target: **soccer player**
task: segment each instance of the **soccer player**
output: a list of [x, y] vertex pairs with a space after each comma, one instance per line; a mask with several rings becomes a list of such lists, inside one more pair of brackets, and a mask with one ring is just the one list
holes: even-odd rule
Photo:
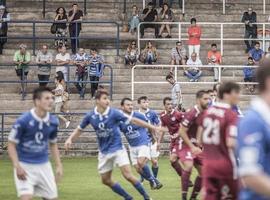
[[[150, 153], [148, 132], [152, 133], [151, 130], [149, 132], [146, 128], [135, 125], [131, 123], [123, 123], [123, 121], [120, 125], [120, 129], [124, 134], [129, 144], [130, 152], [130, 158], [132, 163], [135, 167], [136, 171], [140, 174], [141, 174], [144, 179], [148, 180], [152, 189], [160, 189], [163, 185], [153, 176], [149, 167], [147, 163], [151, 158]], [[147, 120], [146, 117], [142, 114], [138, 112], [133, 112], [133, 104], [131, 99], [129, 98], [123, 98], [121, 102], [121, 108], [125, 114], [126, 114], [131, 117], [137, 118], [146, 122], [147, 124]]]
[[[31, 200], [35, 196], [41, 197], [48, 200], [56, 200], [58, 195], [57, 190], [56, 181], [59, 181], [63, 174], [62, 166], [56, 141], [57, 139], [57, 133], [59, 122], [57, 117], [49, 113], [53, 106], [53, 95], [50, 89], [42, 87], [42, 88], [35, 89], [33, 94], [34, 108], [23, 114], [18, 118], [13, 126], [8, 139], [8, 152], [14, 168], [14, 175], [18, 196], [22, 200]], [[53, 171], [48, 156], [49, 152], [49, 148], [56, 164], [56, 177], [54, 177]]]
[[202, 169], [203, 185], [203, 200], [218, 200], [225, 199], [236, 200], [237, 198], [238, 186], [236, 171], [237, 173], [236, 164], [236, 159], [234, 155], [234, 151], [236, 146], [237, 126], [238, 118], [236, 112], [232, 111], [232, 106], [237, 105], [239, 98], [240, 88], [238, 84], [230, 82], [220, 84], [218, 92], [219, 102], [217, 102], [206, 110], [201, 117], [202, 120], [198, 129], [198, 140], [202, 140], [204, 157]]
[[[201, 90], [196, 93], [196, 105], [184, 114], [184, 115], [179, 132], [179, 134], [183, 141], [179, 148], [180, 148], [179, 158], [183, 164], [183, 169], [181, 178], [182, 180], [182, 200], [186, 200], [189, 186], [189, 182], [191, 173], [193, 166], [195, 166], [199, 174], [196, 178], [194, 185], [192, 194], [191, 199], [195, 199], [200, 191], [201, 185], [202, 180], [200, 174], [200, 170], [202, 163], [201, 153], [201, 149], [195, 145], [197, 142], [196, 137], [197, 139], [198, 120], [200, 119], [202, 112], [208, 107], [209, 99], [209, 94], [205, 91]], [[196, 156], [192, 154], [201, 154]]]
[[[145, 115], [145, 116], [149, 123], [155, 126], [160, 126], [160, 120], [158, 114], [154, 111], [150, 109], [149, 108], [149, 101], [147, 97], [145, 96], [141, 96], [137, 101], [137, 102], [139, 106], [139, 112]], [[152, 138], [154, 137], [152, 136], [156, 134], [150, 134], [149, 136], [150, 140], [150, 153], [152, 165], [152, 171], [154, 175], [155, 178], [157, 178], [159, 169], [158, 162], [158, 158], [160, 154], [159, 149], [159, 148], [157, 145], [157, 138]]]
[[119, 166], [121, 172], [125, 179], [129, 181], [143, 197], [146, 200], [151, 199], [144, 189], [142, 185], [132, 174], [129, 163], [129, 159], [126, 151], [122, 143], [121, 135], [119, 125], [120, 127], [120, 122], [127, 123], [131, 122], [133, 124], [147, 128], [152, 129], [159, 131], [160, 128], [151, 126], [151, 125], [137, 118], [125, 115], [124, 113], [116, 109], [109, 107], [110, 102], [109, 98], [109, 94], [104, 90], [98, 90], [95, 95], [96, 103], [96, 107], [91, 112], [87, 113], [80, 125], [74, 131], [70, 136], [65, 143], [65, 147], [68, 151], [74, 141], [79, 137], [83, 129], [85, 129], [87, 125], [91, 124], [91, 125], [95, 130], [97, 137], [99, 149], [98, 164], [98, 170], [100, 174], [103, 185], [104, 184], [111, 188], [114, 192], [121, 196], [126, 200], [130, 200], [133, 199], [131, 195], [126, 192], [121, 186], [120, 184], [112, 180], [112, 171], [115, 165]]
[[245, 187], [243, 187], [239, 195], [239, 200], [266, 200], [270, 199], [270, 128], [270, 115], [269, 117], [270, 109], [270, 66], [269, 58], [262, 61], [261, 66], [257, 70], [257, 77], [259, 93], [258, 97], [252, 101], [249, 109], [241, 120], [238, 126], [238, 156], [240, 161], [239, 174], [244, 183]]

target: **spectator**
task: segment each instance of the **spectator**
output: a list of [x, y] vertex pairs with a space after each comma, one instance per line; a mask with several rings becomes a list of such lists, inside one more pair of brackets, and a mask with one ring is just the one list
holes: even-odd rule
[[[149, 2], [148, 5], [148, 7], [143, 10], [143, 14], [142, 19], [143, 22], [156, 22], [158, 18], [158, 14], [157, 11], [154, 7], [152, 2]], [[155, 36], [157, 39], [158, 35], [158, 25], [156, 24], [141, 24], [140, 28], [141, 38], [145, 37], [144, 36], [144, 29], [147, 28], [154, 28], [155, 30]]]
[[[163, 3], [163, 0], [158, 0], [158, 4], [159, 2], [158, 6], [161, 7], [162, 7]], [[153, 6], [156, 7], [157, 5], [156, 0], [152, 0]]]
[[[244, 82], [255, 82], [255, 68], [249, 67], [250, 66], [255, 66], [255, 63], [252, 57], [249, 57], [248, 59], [248, 63], [245, 65], [248, 67], [243, 68], [244, 78]], [[249, 92], [253, 93], [255, 89], [255, 85], [253, 85], [247, 84], [246, 86], [246, 90], [251, 91]]]
[[176, 82], [176, 81], [172, 75], [170, 74], [166, 76], [166, 81], [172, 85], [171, 93], [172, 103], [174, 108], [180, 110], [182, 110], [182, 96], [180, 84]]
[[[162, 22], [172, 22], [173, 20], [173, 13], [171, 9], [169, 7], [167, 3], [164, 3], [160, 14], [161, 15], [160, 18]], [[166, 37], [167, 38], [171, 38], [171, 25], [169, 24], [162, 24], [160, 28], [158, 37], [161, 38], [162, 38], [162, 34], [165, 29], [167, 30], [168, 34]]]
[[152, 41], [148, 41], [145, 48], [142, 53], [141, 56], [141, 61], [145, 64], [152, 64], [152, 63], [157, 61], [157, 57], [158, 57], [156, 46], [155, 48], [152, 43], [150, 42]]
[[[19, 50], [15, 52], [13, 60], [16, 66], [15, 67], [16, 73], [19, 78], [19, 80], [23, 81], [27, 81], [27, 77], [29, 70], [29, 64], [31, 60], [31, 56], [29, 52], [25, 49], [27, 49], [27, 46], [24, 44], [22, 44], [19, 46]], [[25, 86], [24, 82], [21, 82], [21, 89], [20, 93], [24, 93], [26, 90], [26, 86], [28, 85]]]
[[[221, 53], [218, 51], [217, 50], [217, 46], [214, 42], [212, 45], [211, 43], [211, 49], [212, 50], [208, 51], [207, 57], [208, 63], [210, 65], [221, 65], [222, 61]], [[213, 66], [214, 74], [214, 81], [217, 82], [219, 78], [219, 72], [218, 68]]]
[[59, 119], [63, 121], [65, 124], [65, 128], [68, 128], [70, 124], [70, 121], [63, 116], [64, 115], [59, 114], [60, 113], [65, 111], [64, 105], [65, 103], [68, 99], [68, 94], [65, 90], [65, 86], [64, 75], [61, 71], [58, 71], [55, 78], [56, 89], [53, 90], [53, 92], [55, 96], [55, 113], [58, 113], [58, 114]]
[[61, 46], [63, 47], [59, 48], [59, 52], [56, 56], [55, 61], [56, 59], [56, 65], [57, 63], [58, 67], [56, 67], [56, 72], [61, 71], [64, 75], [65, 82], [66, 81], [68, 81], [68, 69], [71, 59], [70, 54], [66, 52], [66, 48], [65, 46]]
[[8, 24], [7, 22], [10, 21], [10, 15], [7, 11], [5, 7], [6, 6], [0, 5], [0, 55], [2, 55], [3, 51], [4, 44], [7, 42], [7, 38]]
[[188, 66], [189, 64], [189, 68], [188, 69], [184, 71], [184, 73], [190, 80], [190, 82], [197, 82], [198, 80], [201, 76], [202, 72], [199, 68], [198, 66], [201, 66], [202, 64], [201, 60], [198, 57], [197, 59], [197, 55], [194, 51], [194, 53], [192, 53], [191, 58], [188, 59], [187, 64]]
[[194, 51], [196, 53], [199, 58], [200, 50], [200, 41], [201, 33], [201, 29], [200, 27], [196, 25], [196, 20], [197, 19], [193, 18], [191, 20], [191, 25], [188, 29], [188, 33], [189, 41], [188, 39], [189, 51], [189, 57], [191, 57], [191, 55]]
[[88, 75], [89, 73], [89, 78], [91, 82], [91, 95], [93, 99], [95, 94], [95, 93], [98, 88], [98, 82], [100, 78], [101, 78], [103, 74], [104, 64], [104, 60], [103, 56], [98, 54], [96, 49], [94, 48], [93, 47], [90, 51], [89, 64]]
[[[72, 54], [76, 54], [76, 48], [79, 47], [79, 42], [78, 38], [81, 30], [81, 23], [83, 18], [83, 14], [82, 10], [79, 9], [78, 4], [74, 3], [72, 6], [72, 10], [69, 11], [68, 17], [68, 21], [73, 23], [70, 23], [69, 26], [69, 31], [71, 39], [71, 44]], [[75, 37], [77, 38], [74, 38]]]
[[181, 41], [177, 41], [176, 43], [176, 47], [174, 48], [172, 48], [171, 55], [171, 64], [174, 65], [185, 65], [186, 63], [187, 58], [187, 54], [186, 50]]
[[[61, 7], [58, 7], [56, 11], [56, 15], [54, 21], [59, 23], [56, 23], [56, 37], [67, 37], [67, 25], [66, 23], [68, 19], [67, 16], [65, 8]], [[55, 40], [55, 45], [56, 47], [61, 46], [66, 46], [67, 40], [66, 38], [60, 38]]]
[[132, 8], [132, 15], [129, 20], [129, 31], [131, 34], [135, 34], [134, 33], [137, 29], [138, 26], [140, 22], [139, 11], [137, 6], [135, 5], [133, 5]]
[[128, 65], [132, 66], [136, 65], [136, 63], [139, 57], [139, 52], [137, 47], [136, 46], [136, 41], [132, 41], [128, 46], [126, 51], [125, 58], [125, 64]]
[[80, 99], [84, 99], [85, 91], [86, 87], [86, 83], [84, 82], [81, 83], [80, 81], [87, 81], [88, 75], [87, 71], [87, 67], [88, 57], [83, 48], [79, 48], [78, 53], [74, 56], [73, 61], [73, 63], [77, 66], [76, 71], [75, 77], [76, 76], [75, 80], [78, 81], [75, 85], [79, 93], [80, 97]]
[[[245, 23], [245, 33], [244, 38], [248, 39], [253, 38], [253, 39], [257, 38], [257, 25], [255, 24], [253, 24], [257, 22], [256, 12], [253, 11], [252, 8], [248, 8], [248, 11], [244, 12], [243, 16], [242, 17], [242, 23]], [[254, 47], [255, 43], [255, 41], [244, 40], [245, 43], [247, 48], [246, 47], [246, 52], [248, 52]]]
[[[182, 4], [183, 2], [182, 1], [184, 0], [178, 0], [179, 8], [182, 9]], [[169, 5], [172, 9], [172, 5], [174, 0], [169, 0]]]
[[249, 57], [252, 57], [255, 62], [255, 64], [259, 64], [258, 63], [264, 55], [264, 51], [261, 49], [260, 48], [260, 44], [259, 42], [255, 42], [255, 44], [254, 48], [252, 48], [249, 52]]
[[51, 53], [49, 52], [48, 51], [48, 45], [44, 44], [43, 46], [42, 44], [42, 49], [37, 53], [36, 62], [38, 66], [38, 77], [39, 81], [47, 81], [45, 82], [41, 82], [38, 84], [42, 87], [46, 87], [47, 84], [49, 80], [50, 76], [51, 68], [51, 64], [53, 60], [53, 57]]

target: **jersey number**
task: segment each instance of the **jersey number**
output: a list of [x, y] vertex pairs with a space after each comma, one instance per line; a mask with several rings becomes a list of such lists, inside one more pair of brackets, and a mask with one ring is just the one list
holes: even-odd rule
[[211, 144], [218, 145], [220, 142], [220, 124], [218, 120], [209, 118], [205, 118], [203, 121], [203, 125], [204, 129], [203, 134], [203, 142], [206, 144]]

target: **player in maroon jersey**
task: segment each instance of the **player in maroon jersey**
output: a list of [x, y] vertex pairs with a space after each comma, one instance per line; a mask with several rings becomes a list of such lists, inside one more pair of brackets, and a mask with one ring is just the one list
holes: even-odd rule
[[204, 152], [204, 161], [202, 169], [203, 183], [203, 200], [237, 200], [237, 189], [236, 164], [236, 160], [234, 154], [234, 149], [236, 144], [237, 128], [237, 113], [232, 110], [232, 106], [238, 105], [240, 89], [238, 84], [231, 82], [221, 84], [218, 92], [219, 102], [217, 102], [206, 110], [203, 114], [198, 133], [198, 140], [202, 140]]
[[202, 162], [202, 158], [201, 154], [202, 150], [197, 145], [196, 147], [197, 141], [196, 139], [197, 137], [198, 122], [201, 116], [203, 111], [208, 107], [209, 99], [209, 94], [205, 91], [201, 90], [196, 93], [196, 105], [184, 114], [184, 115], [179, 132], [179, 134], [183, 141], [181, 147], [180, 145], [180, 149], [179, 158], [183, 164], [182, 177], [181, 175], [182, 183], [182, 200], [186, 200], [187, 198], [188, 189], [189, 181], [191, 173], [193, 166], [198, 170], [198, 175], [195, 180], [192, 194], [190, 200], [196, 199], [199, 192], [200, 192], [202, 179], [200, 175], [201, 168]]

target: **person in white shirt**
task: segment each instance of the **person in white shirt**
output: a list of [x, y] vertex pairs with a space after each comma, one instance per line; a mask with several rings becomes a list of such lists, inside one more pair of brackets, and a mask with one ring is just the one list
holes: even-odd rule
[[56, 72], [61, 71], [64, 75], [64, 80], [67, 81], [68, 81], [68, 66], [70, 63], [71, 57], [70, 59], [70, 54], [66, 52], [66, 47], [64, 46], [62, 46], [59, 50], [60, 53], [57, 54], [55, 59], [56, 61], [56, 63], [58, 67], [56, 67]]
[[170, 74], [166, 76], [166, 81], [172, 85], [171, 93], [172, 103], [174, 108], [180, 110], [180, 112], [183, 108], [182, 107], [182, 96], [180, 84], [176, 82], [176, 81], [172, 75]]
[[184, 72], [184, 73], [190, 80], [190, 82], [197, 82], [201, 76], [202, 75], [202, 71], [199, 68], [202, 64], [201, 60], [198, 58], [196, 53], [194, 52], [190, 55], [192, 56], [188, 59], [187, 64], [189, 67]]

